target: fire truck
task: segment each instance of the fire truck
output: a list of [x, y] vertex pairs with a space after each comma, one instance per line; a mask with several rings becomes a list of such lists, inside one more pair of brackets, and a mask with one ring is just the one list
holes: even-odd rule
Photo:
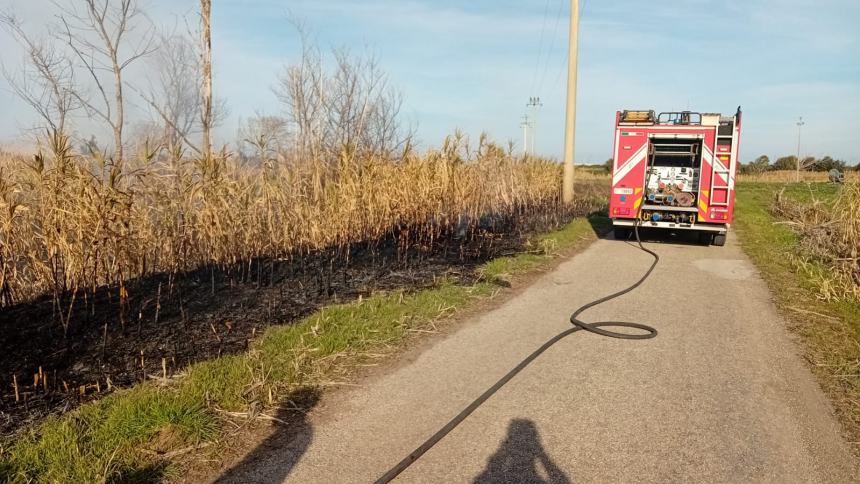
[[612, 220], [616, 239], [626, 239], [635, 225], [675, 231], [685, 230], [698, 232], [701, 242], [721, 246], [725, 244], [727, 232], [732, 223], [735, 197], [735, 176], [737, 166], [742, 114], [739, 108], [733, 116], [724, 116], [718, 113], [701, 113], [686, 111], [656, 113], [652, 110], [629, 110], [616, 112], [614, 158], [609, 213]]

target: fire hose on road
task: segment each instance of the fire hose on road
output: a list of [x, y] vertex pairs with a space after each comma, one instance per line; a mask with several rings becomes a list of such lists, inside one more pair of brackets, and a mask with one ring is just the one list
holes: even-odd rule
[[[659, 255], [642, 244], [639, 233], [639, 221], [634, 226], [634, 232], [639, 249], [651, 255], [653, 259], [651, 266], [639, 280], [627, 288], [583, 305], [570, 316], [570, 322], [573, 327], [553, 337], [526, 358], [470, 404], [443, 427], [400, 462], [389, 470], [376, 481], [377, 484], [388, 483], [404, 471], [460, 424], [478, 408], [543, 353], [559, 341], [570, 335], [579, 331], [586, 331], [610, 338], [637, 340], [655, 338], [658, 330], [647, 325], [632, 322], [604, 321], [589, 323], [580, 319], [580, 315], [589, 309], [629, 293], [643, 284], [649, 277], [659, 262]], [[617, 328], [630, 328], [645, 331], [639, 334], [631, 334], [603, 329], [612, 327]]]

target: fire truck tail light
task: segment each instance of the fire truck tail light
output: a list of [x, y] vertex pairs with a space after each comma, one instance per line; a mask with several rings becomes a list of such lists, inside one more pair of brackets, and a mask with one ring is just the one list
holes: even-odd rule
[[630, 215], [630, 209], [628, 208], [613, 208], [612, 212], [614, 216], [615, 215]]

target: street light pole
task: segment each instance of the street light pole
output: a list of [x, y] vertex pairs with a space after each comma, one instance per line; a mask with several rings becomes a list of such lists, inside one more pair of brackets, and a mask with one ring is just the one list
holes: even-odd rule
[[796, 124], [798, 128], [797, 150], [796, 159], [796, 182], [800, 182], [801, 160], [800, 156], [801, 150], [801, 130], [805, 123], [803, 120], [802, 115]]
[[576, 116], [576, 99], [577, 77], [579, 6], [579, 0], [571, 0], [571, 8], [569, 42], [568, 75], [565, 132], [564, 164], [563, 181], [563, 203], [568, 204], [573, 203], [574, 191], [574, 163]]

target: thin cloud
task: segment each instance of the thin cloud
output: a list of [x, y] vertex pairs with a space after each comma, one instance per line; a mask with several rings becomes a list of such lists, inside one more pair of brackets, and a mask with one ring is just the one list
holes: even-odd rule
[[[808, 119], [805, 147], [860, 162], [860, 151], [851, 140], [860, 127], [852, 108], [860, 104], [860, 64], [853, 62], [860, 44], [860, 34], [853, 24], [860, 15], [860, 3], [853, 0], [671, 0], [644, 2], [640, 0], [587, 1], [581, 23], [577, 150], [580, 161], [602, 162], [612, 154], [611, 124], [616, 108], [686, 109], [731, 112], [740, 103], [748, 114], [741, 156], [748, 159], [763, 153], [777, 156], [792, 151], [792, 126], [798, 115]], [[356, 51], [372, 50], [405, 96], [404, 114], [419, 127], [419, 137], [433, 145], [457, 126], [473, 134], [487, 129], [498, 140], [521, 139], [519, 124], [529, 96], [540, 95], [544, 103], [538, 122], [538, 150], [549, 155], [561, 154], [564, 120], [567, 25], [566, 1], [551, 0], [549, 13], [556, 15], [558, 2], [565, 5], [554, 40], [544, 26], [544, 2], [513, 0], [291, 0], [219, 0], [213, 21], [216, 90], [230, 103], [232, 114], [220, 134], [231, 141], [238, 119], [258, 111], [275, 112], [280, 109], [270, 89], [283, 65], [299, 59], [298, 37], [287, 19], [289, 15], [305, 20], [321, 47], [352, 46]], [[149, 0], [142, 3], [157, 22], [171, 22], [196, 8], [197, 0]], [[0, 120], [0, 140], [17, 130], [10, 118], [19, 124], [30, 116], [24, 107], [9, 101], [11, 113]], [[17, 4], [29, 26], [37, 28], [46, 22], [39, 6], [48, 0], [36, 0]], [[4, 37], [2, 59], [16, 59], [16, 51]], [[532, 93], [535, 64], [547, 71]], [[549, 56], [548, 41], [556, 45]], [[546, 58], [535, 61], [540, 50]]]

